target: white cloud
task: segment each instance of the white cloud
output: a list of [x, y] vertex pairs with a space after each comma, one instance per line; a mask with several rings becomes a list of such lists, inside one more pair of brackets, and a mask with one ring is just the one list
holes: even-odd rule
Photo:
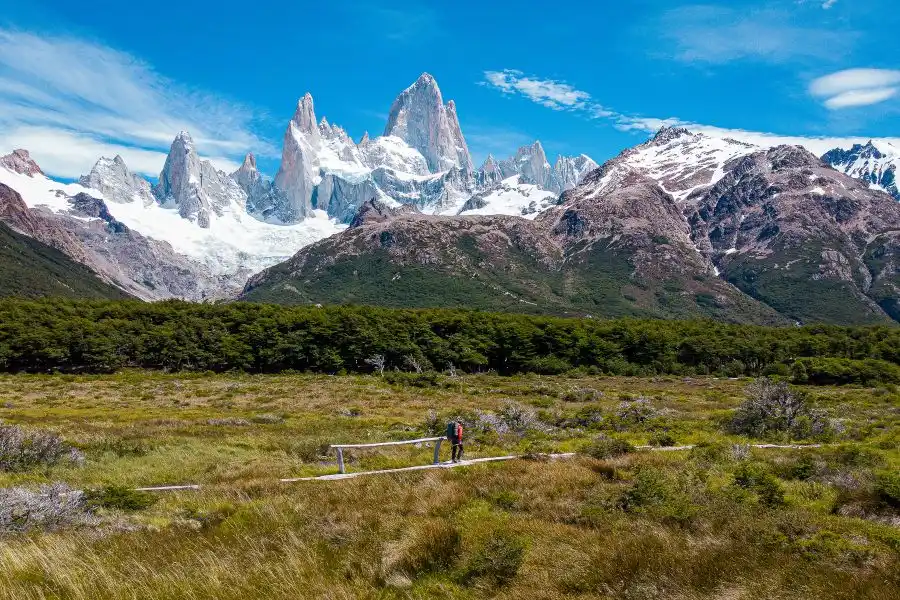
[[799, 16], [783, 9], [768, 8], [753, 10], [741, 10], [709, 5], [691, 5], [670, 10], [661, 17], [653, 34], [675, 42], [673, 58], [689, 63], [723, 64], [734, 60], [749, 59], [774, 63], [783, 63], [800, 58], [823, 60], [833, 60], [854, 43], [859, 33], [844, 30], [840, 31], [810, 25]]
[[73, 178], [88, 171], [99, 156], [121, 154], [133, 171], [156, 176], [162, 168], [169, 145], [179, 131], [187, 130], [192, 133], [199, 149], [215, 163], [226, 167], [235, 164], [243, 153], [251, 150], [263, 155], [274, 154], [275, 148], [252, 133], [251, 111], [208, 94], [189, 89], [159, 75], [149, 66], [129, 55], [98, 44], [72, 38], [42, 36], [23, 32], [0, 29], [0, 147], [5, 151], [17, 147], [29, 149], [46, 172], [57, 177]]
[[836, 4], [838, 0], [825, 0], [822, 4], [822, 8], [827, 10], [831, 8]]
[[897, 95], [898, 88], [878, 88], [866, 90], [855, 90], [844, 92], [826, 100], [824, 104], [827, 108], [835, 110], [850, 107], [867, 106], [883, 102]]
[[[544, 80], [531, 76], [527, 80], [556, 85], [564, 85], [563, 91], [576, 91], [579, 95], [576, 103], [571, 96], [559, 95], [571, 102], [568, 108], [590, 118], [600, 118], [612, 121], [614, 127], [622, 131], [654, 133], [664, 126], [675, 126], [684, 127], [694, 132], [720, 138], [729, 138], [764, 147], [783, 145], [802, 145], [818, 156], [838, 146], [847, 148], [857, 143], [863, 144], [872, 139], [880, 144], [881, 149], [900, 155], [900, 138], [843, 137], [825, 136], [789, 136], [763, 132], [724, 128], [690, 122], [674, 117], [664, 118], [629, 115], [604, 108], [599, 104], [592, 101], [590, 94], [576, 90], [565, 84], [549, 80]], [[871, 72], [872, 70], [843, 72], [815, 81], [812, 87], [817, 95], [831, 96], [832, 100], [849, 102], [861, 100], [848, 97], [837, 100], [842, 94], [855, 93], [857, 87], [866, 82], [884, 85], [892, 82], [890, 72]], [[485, 72], [488, 84], [506, 93], [520, 93], [541, 104], [546, 104], [543, 97], [533, 97], [515, 86], [521, 79], [520, 71], [507, 70], [500, 72]], [[536, 89], [530, 85], [524, 89]], [[537, 88], [546, 89], [548, 84]], [[556, 106], [548, 106], [558, 110]]]
[[549, 79], [541, 79], [526, 75], [520, 71], [512, 69], [505, 69], [501, 71], [486, 71], [484, 84], [489, 85], [509, 94], [518, 93], [535, 102], [543, 105], [554, 110], [578, 110], [588, 108], [603, 109], [591, 103], [591, 96], [586, 92], [577, 89], [566, 83]]
[[812, 95], [822, 99], [825, 106], [830, 109], [835, 110], [851, 107], [866, 106], [877, 104], [885, 101], [897, 95], [900, 90], [900, 70], [874, 69], [848, 69], [815, 79], [810, 83], [809, 90]]

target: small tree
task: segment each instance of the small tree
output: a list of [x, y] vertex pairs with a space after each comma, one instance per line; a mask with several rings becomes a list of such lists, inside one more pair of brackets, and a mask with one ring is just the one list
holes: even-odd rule
[[405, 363], [409, 368], [417, 373], [421, 374], [423, 371], [423, 366], [421, 361], [415, 357], [411, 355], [407, 355], [405, 358]]
[[729, 426], [730, 432], [760, 438], [780, 434], [800, 438], [812, 435], [823, 435], [831, 429], [825, 414], [820, 411], [813, 410], [808, 404], [805, 395], [793, 392], [785, 382], [775, 382], [766, 378], [759, 378], [746, 387], [747, 398], [735, 412]]
[[384, 355], [379, 354], [371, 357], [365, 360], [364, 362], [372, 367], [377, 370], [380, 376], [383, 376], [386, 365], [386, 360]]

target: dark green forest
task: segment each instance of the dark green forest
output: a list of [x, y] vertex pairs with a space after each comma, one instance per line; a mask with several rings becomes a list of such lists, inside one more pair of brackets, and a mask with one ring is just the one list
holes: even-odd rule
[[555, 374], [576, 370], [597, 374], [636, 375], [668, 374], [781, 375], [800, 383], [900, 383], [900, 328], [888, 326], [857, 327], [819, 326], [774, 328], [705, 321], [617, 320], [570, 319], [443, 309], [418, 310], [344, 306], [318, 308], [239, 303], [215, 305], [170, 301], [150, 304], [134, 301], [0, 299], [0, 370], [11, 372], [105, 373], [125, 368], [141, 368], [173, 371], [243, 371], [257, 373], [304, 371], [328, 373], [388, 371], [434, 372], [440, 371]]
[[90, 268], [73, 260], [65, 254], [32, 238], [16, 232], [4, 223], [0, 222], [0, 296], [22, 296], [35, 298], [49, 296], [73, 298], [101, 298], [120, 299], [129, 298], [127, 294], [115, 287], [100, 280]]

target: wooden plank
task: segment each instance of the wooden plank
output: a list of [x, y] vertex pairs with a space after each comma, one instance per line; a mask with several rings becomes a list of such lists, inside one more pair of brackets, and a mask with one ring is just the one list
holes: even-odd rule
[[135, 488], [134, 491], [144, 492], [165, 491], [197, 490], [201, 489], [201, 485], [192, 484], [187, 485], [183, 485], [163, 486], [151, 487]]
[[339, 444], [331, 445], [330, 448], [335, 449], [369, 448], [391, 446], [416, 444], [420, 443], [435, 442], [445, 439], [444, 437], [434, 437], [432, 438], [425, 438], [412, 440], [362, 444]]

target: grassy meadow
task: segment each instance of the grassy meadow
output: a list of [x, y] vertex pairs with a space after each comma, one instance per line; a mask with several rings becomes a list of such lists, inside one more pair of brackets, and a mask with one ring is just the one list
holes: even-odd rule
[[[895, 387], [806, 387], [798, 391], [829, 420], [829, 428], [798, 440], [788, 432], [749, 437], [728, 428], [751, 379], [459, 375], [387, 373], [380, 376], [184, 374], [127, 371], [112, 375], [0, 375], [1, 425], [58, 433], [82, 458], [0, 471], [0, 489], [33, 488], [59, 481], [82, 490], [108, 490], [161, 485], [200, 484], [201, 490], [138, 496], [137, 504], [103, 500], [82, 520], [0, 534], [0, 599], [67, 599], [460, 598], [891, 599], [900, 598], [900, 394]], [[440, 434], [451, 415], [467, 423], [467, 458], [522, 453], [522, 460], [455, 469], [284, 484], [279, 479], [337, 472], [328, 444], [391, 441]], [[432, 448], [403, 446], [346, 454], [349, 472], [430, 463]], [[764, 442], [823, 444], [803, 450], [747, 448]], [[692, 450], [660, 452], [633, 447], [696, 445]], [[547, 460], [546, 453], [580, 452], [575, 459]]]

